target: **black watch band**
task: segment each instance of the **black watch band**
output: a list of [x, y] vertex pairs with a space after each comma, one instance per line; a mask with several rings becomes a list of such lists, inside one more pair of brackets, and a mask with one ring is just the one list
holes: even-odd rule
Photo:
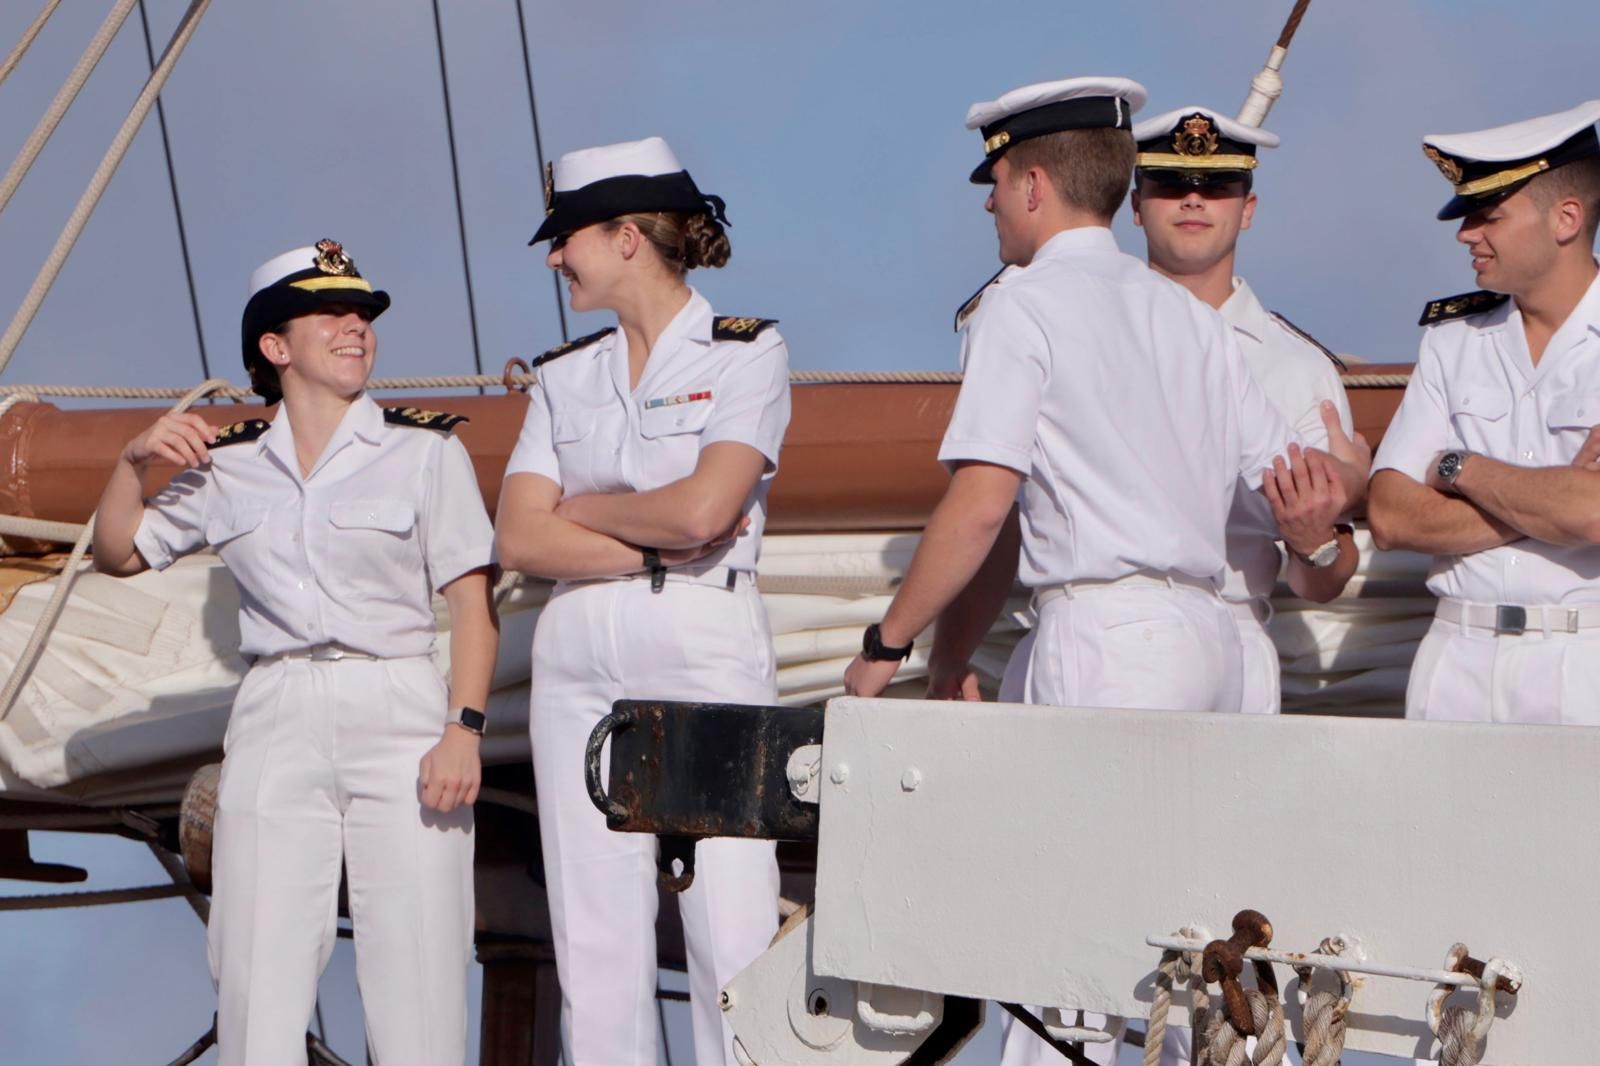
[[868, 626], [864, 634], [862, 656], [869, 661], [902, 661], [909, 658], [913, 649], [912, 643], [899, 647], [888, 646], [882, 643], [880, 625], [875, 623]]
[[455, 723], [468, 731], [479, 736], [484, 734], [487, 723], [486, 715], [482, 711], [469, 707], [461, 707]]
[[659, 593], [663, 590], [666, 568], [663, 564], [657, 549], [650, 547], [640, 547], [641, 554], [645, 568], [650, 575], [652, 593]]

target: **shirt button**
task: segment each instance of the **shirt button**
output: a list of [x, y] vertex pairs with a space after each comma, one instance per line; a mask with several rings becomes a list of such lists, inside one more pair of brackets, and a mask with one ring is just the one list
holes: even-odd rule
[[304, 590], [306, 586], [304, 581], [300, 579], [296, 584], [297, 589]]
[[1532, 460], [1534, 457], [1534, 452], [1531, 450], [1525, 450], [1523, 453], [1523, 458], [1526, 460]]

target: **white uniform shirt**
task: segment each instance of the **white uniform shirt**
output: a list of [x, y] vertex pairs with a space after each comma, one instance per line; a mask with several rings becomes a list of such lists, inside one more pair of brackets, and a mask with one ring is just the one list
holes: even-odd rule
[[1133, 257], [1120, 252], [1109, 228], [1093, 227], [1062, 231], [1044, 244], [1029, 265], [992, 284], [963, 332], [964, 382], [938, 458], [946, 463], [971, 459], [1008, 467], [1027, 476], [1020, 496], [1023, 545], [1020, 578], [1035, 587], [1080, 580], [1110, 580], [1148, 569], [1220, 582], [1225, 562], [1225, 523], [1238, 479], [1259, 487], [1262, 472], [1296, 437], [1250, 376], [1232, 332], [1217, 313]]
[[468, 452], [456, 438], [440, 431], [386, 424], [382, 409], [364, 394], [350, 406], [310, 475], [301, 478], [288, 410], [281, 406], [269, 429], [259, 438], [214, 448], [208, 465], [182, 472], [148, 501], [134, 543], [149, 566], [162, 570], [179, 556], [206, 546], [214, 547], [241, 589], [240, 652], [259, 657], [334, 642], [380, 657], [422, 656], [431, 652], [436, 629], [430, 594], [461, 575], [492, 562], [493, 534]]
[[[1552, 336], [1536, 368], [1531, 362], [1520, 312], [1510, 299], [1491, 311], [1430, 326], [1423, 337], [1416, 369], [1376, 456], [1374, 470], [1393, 469], [1423, 483], [1438, 452], [1464, 448], [1516, 466], [1543, 467], [1570, 465], [1592, 426], [1600, 423], [1600, 281], [1597, 277], [1571, 315]], [[1600, 602], [1600, 546], [1555, 546], [1529, 538], [1467, 556], [1436, 556], [1427, 585], [1436, 595], [1487, 604], [1549, 605]]]
[[[1322, 350], [1289, 328], [1282, 321], [1268, 312], [1243, 279], [1233, 278], [1234, 292], [1219, 310], [1222, 316], [1233, 328], [1251, 374], [1273, 404], [1303, 440], [1318, 448], [1326, 448], [1327, 432], [1321, 418], [1320, 403], [1325, 400], [1334, 402], [1347, 435], [1354, 432], [1348, 400], [1337, 369]], [[1240, 485], [1236, 489], [1227, 529], [1227, 569], [1222, 594], [1232, 602], [1271, 596], [1282, 562], [1279, 533], [1264, 495]]]
[[564, 496], [651, 491], [693, 474], [702, 448], [724, 440], [750, 445], [767, 459], [766, 471], [744, 506], [751, 523], [745, 534], [695, 564], [755, 571], [766, 517], [766, 498], [790, 415], [787, 347], [775, 327], [768, 327], [752, 340], [713, 340], [713, 310], [700, 293], [692, 291], [688, 302], [657, 339], [635, 390], [630, 390], [627, 340], [618, 330], [583, 348], [560, 356], [539, 370], [539, 386], [531, 390], [527, 416], [505, 473], [538, 473], [559, 485]]

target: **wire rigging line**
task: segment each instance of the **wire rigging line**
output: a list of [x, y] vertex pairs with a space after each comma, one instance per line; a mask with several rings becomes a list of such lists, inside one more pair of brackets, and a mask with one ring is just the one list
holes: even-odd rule
[[[194, 276], [167, 125], [162, 101], [159, 94], [156, 99], [156, 110], [174, 210], [176, 225], [190, 301], [203, 378], [210, 378], [211, 374], [201, 322], [201, 317]], [[137, 0], [150, 70], [154, 72], [156, 63], [145, 0]]]
[[477, 373], [482, 375], [483, 367], [476, 316], [474, 295], [455, 136], [440, 12], [438, 0], [432, 0], [445, 117], [459, 234], [473, 348], [474, 366]]
[[47, 21], [61, 2], [61, 0], [48, 0], [39, 14], [25, 31], [18, 43], [4, 61], [0, 63], [0, 84], [4, 81], [17, 66], [43, 28]]
[[1300, 25], [1312, 0], [1298, 0], [1281, 33], [1276, 46], [1283, 48], [1288, 48]]
[[161, 58], [117, 133], [12, 321], [0, 339], [0, 374], [4, 371], [82, 232], [178, 59], [191, 39], [211, 0], [193, 0]]
[[[516, 9], [530, 111], [538, 170], [541, 178], [545, 170], [545, 161], [538, 115], [524, 9], [523, 0], [516, 0]], [[570, 340], [561, 290], [559, 272], [550, 270], [563, 343]]]

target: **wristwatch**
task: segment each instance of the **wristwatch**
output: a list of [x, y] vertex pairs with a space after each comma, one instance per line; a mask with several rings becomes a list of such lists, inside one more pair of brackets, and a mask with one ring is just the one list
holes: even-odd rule
[[1436, 469], [1437, 477], [1447, 485], [1453, 487], [1457, 478], [1466, 459], [1472, 453], [1465, 451], [1446, 451], [1440, 457]]
[[652, 593], [660, 593], [664, 587], [664, 581], [667, 570], [660, 557], [658, 549], [651, 547], [640, 547], [641, 554], [645, 570], [649, 572], [650, 576]]
[[461, 707], [458, 716], [451, 724], [455, 724], [469, 732], [479, 736], [483, 736], [487, 723], [486, 714], [472, 707]]
[[869, 661], [901, 661], [909, 658], [913, 649], [912, 643], [900, 647], [888, 646], [882, 643], [879, 623], [875, 623], [868, 626], [864, 634], [862, 656]]
[[1337, 529], [1333, 538], [1306, 554], [1295, 552], [1296, 557], [1310, 567], [1318, 569], [1326, 568], [1333, 565], [1339, 557], [1339, 539]]

